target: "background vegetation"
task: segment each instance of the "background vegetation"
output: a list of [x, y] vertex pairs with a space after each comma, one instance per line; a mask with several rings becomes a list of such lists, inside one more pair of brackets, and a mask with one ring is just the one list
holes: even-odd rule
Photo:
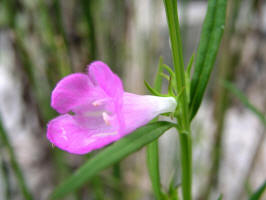
[[[85, 72], [87, 64], [94, 60], [103, 60], [122, 78], [127, 91], [143, 94], [148, 93], [144, 86], [144, 80], [152, 82], [156, 74], [159, 57], [163, 57], [165, 63], [172, 67], [166, 18], [162, 0], [119, 0], [115, 1], [93, 0], [64, 1], [60, 0], [0, 0], [0, 154], [0, 199], [46, 199], [55, 187], [69, 176], [87, 160], [98, 152], [83, 156], [70, 155], [51, 146], [46, 138], [46, 123], [58, 114], [50, 108], [50, 94], [56, 83], [65, 75], [75, 72]], [[202, 106], [192, 124], [193, 166], [193, 196], [197, 199], [217, 199], [221, 193], [225, 199], [246, 199], [265, 182], [266, 161], [265, 157], [266, 151], [265, 143], [266, 79], [266, 3], [262, 0], [228, 0], [225, 31], [208, 88]], [[96, 175], [78, 191], [71, 194], [67, 199], [154, 199], [152, 188], [147, 171], [145, 150], [143, 149]], [[207, 1], [179, 0], [179, 10], [185, 67], [189, 62], [190, 56], [197, 51], [203, 21], [207, 6]], [[171, 189], [180, 185], [180, 160], [178, 152], [178, 139], [173, 131], [169, 131], [159, 139], [161, 180], [164, 192], [171, 194]], [[167, 91], [167, 84], [163, 81], [163, 90]]]

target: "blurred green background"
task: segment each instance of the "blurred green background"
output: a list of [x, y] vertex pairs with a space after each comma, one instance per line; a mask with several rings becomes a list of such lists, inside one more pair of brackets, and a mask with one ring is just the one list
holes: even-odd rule
[[[125, 90], [141, 94], [149, 94], [144, 86], [144, 79], [152, 83], [160, 56], [164, 57], [164, 62], [171, 66], [171, 56], [166, 19], [162, 0], [7, 0], [0, 0], [0, 114], [1, 118], [0, 163], [0, 199], [22, 199], [26, 196], [41, 200], [46, 199], [53, 188], [96, 152], [84, 156], [70, 155], [51, 146], [46, 138], [46, 123], [58, 114], [50, 108], [50, 94], [56, 83], [67, 74], [86, 71], [86, 65], [95, 60], [103, 60], [122, 78]], [[222, 193], [225, 199], [239, 200], [244, 199], [266, 180], [266, 162], [265, 125], [246, 107], [221, 84], [221, 80], [228, 80], [234, 83], [247, 97], [257, 109], [265, 115], [266, 103], [266, 2], [262, 0], [228, 0], [227, 19], [223, 40], [205, 99], [197, 117], [192, 123], [194, 174], [193, 192], [195, 199], [212, 199]], [[145, 148], [104, 171], [77, 192], [65, 199], [125, 199], [129, 200], [142, 199], [154, 199], [146, 167]], [[201, 30], [201, 26], [206, 12], [207, 1], [179, 0], [179, 9], [185, 64], [187, 64], [192, 53], [196, 52]], [[160, 138], [160, 163], [163, 188], [167, 188], [172, 179], [177, 186], [180, 182], [178, 147], [178, 140], [175, 132], [169, 131]], [[23, 174], [26, 186], [22, 180], [19, 174]]]

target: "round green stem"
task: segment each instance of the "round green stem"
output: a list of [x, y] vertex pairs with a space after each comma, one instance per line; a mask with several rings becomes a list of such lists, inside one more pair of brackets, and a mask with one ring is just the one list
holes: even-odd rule
[[179, 134], [180, 136], [181, 158], [182, 185], [182, 194], [184, 200], [191, 200], [192, 198], [191, 192], [192, 178], [192, 151], [190, 129], [190, 124], [188, 108], [188, 101], [186, 91], [185, 72], [183, 59], [182, 46], [179, 24], [177, 9], [177, 0], [164, 0], [164, 3], [166, 12], [170, 38], [172, 51], [173, 62], [176, 75], [176, 83], [178, 91], [180, 94], [179, 101], [180, 115], [177, 119], [180, 126]]

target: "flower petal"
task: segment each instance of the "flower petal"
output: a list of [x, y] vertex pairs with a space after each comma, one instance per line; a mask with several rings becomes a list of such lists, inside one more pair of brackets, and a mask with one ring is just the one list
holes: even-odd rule
[[76, 73], [65, 77], [58, 83], [52, 93], [51, 104], [51, 105], [57, 112], [61, 113], [65, 113], [70, 111], [75, 107], [88, 102], [94, 95], [92, 94], [93, 92], [94, 87], [89, 78], [86, 74]]
[[111, 143], [117, 140], [121, 137], [118, 132], [114, 130], [110, 127], [110, 129], [103, 129], [91, 130], [85, 127], [80, 126], [74, 118], [74, 117], [68, 114], [64, 114], [50, 121], [47, 126], [47, 137], [49, 141], [59, 148], [74, 154], [84, 154], [96, 149], [102, 148], [102, 147]]
[[106, 93], [108, 95], [118, 100], [118, 99], [122, 101], [123, 90], [123, 86], [121, 81], [119, 77], [111, 71], [109, 67], [104, 63], [100, 61], [95, 61], [88, 66], [88, 71], [90, 79], [97, 85], [99, 85]]
[[122, 115], [121, 112], [123, 104], [123, 95], [124, 91], [123, 89], [123, 85], [119, 77], [111, 71], [109, 67], [104, 63], [100, 61], [95, 61], [88, 66], [88, 73], [91, 80], [95, 85], [99, 85], [105, 92], [108, 96], [112, 98], [114, 103], [114, 109], [116, 114], [116, 118], [117, 118], [120, 124], [120, 133], [124, 128], [124, 120]]
[[123, 98], [123, 106], [122, 113], [125, 119], [125, 128], [123, 133], [122, 134], [124, 135], [129, 133], [133, 131], [137, 128], [146, 124], [154, 118], [160, 114], [175, 111], [177, 105], [176, 100], [172, 97], [162, 97], [147, 95], [138, 95], [130, 93], [125, 92]]

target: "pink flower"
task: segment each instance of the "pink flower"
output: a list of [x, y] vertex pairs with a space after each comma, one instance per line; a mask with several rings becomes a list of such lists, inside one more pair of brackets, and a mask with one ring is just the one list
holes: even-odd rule
[[119, 139], [139, 127], [144, 125], [161, 113], [172, 112], [176, 109], [176, 100], [172, 97], [142, 96], [130, 93], [124, 92], [122, 83], [118, 76], [111, 71], [107, 65], [100, 61], [96, 61], [89, 65], [88, 70], [88, 74], [76, 73], [67, 76], [58, 83], [52, 93], [51, 102], [51, 106], [62, 115], [55, 118], [48, 123], [47, 128], [47, 137], [51, 143], [60, 148], [71, 153], [78, 154], [84, 154], [109, 144]]

